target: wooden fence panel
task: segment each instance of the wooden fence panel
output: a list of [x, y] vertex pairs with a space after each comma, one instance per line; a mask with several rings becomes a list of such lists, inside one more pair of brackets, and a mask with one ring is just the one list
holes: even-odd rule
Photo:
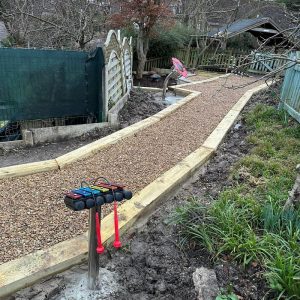
[[[291, 67], [286, 70], [283, 84], [281, 92], [281, 100], [280, 107], [285, 109], [288, 113], [300, 123], [300, 63], [295, 64], [291, 61], [290, 66]], [[294, 52], [290, 54], [289, 58], [300, 61], [300, 51]]]
[[214, 51], [206, 51], [203, 53], [198, 49], [193, 48], [191, 49], [179, 49], [175, 56], [179, 58], [187, 67], [192, 68], [192, 67], [199, 68], [208, 68], [212, 67], [218, 69], [232, 69], [238, 66], [244, 62], [247, 52], [243, 51], [223, 50], [225, 51], [215, 53]]
[[268, 53], [253, 53], [251, 56], [251, 60], [254, 62], [249, 66], [249, 71], [253, 73], [264, 74], [274, 71], [278, 70], [279, 69], [284, 65], [285, 61], [284, 59], [279, 59], [281, 58], [274, 57], [274, 54]]
[[171, 66], [171, 61], [169, 57], [159, 57], [161, 58], [148, 59], [146, 62], [144, 70], [149, 72], [156, 68], [170, 68]]

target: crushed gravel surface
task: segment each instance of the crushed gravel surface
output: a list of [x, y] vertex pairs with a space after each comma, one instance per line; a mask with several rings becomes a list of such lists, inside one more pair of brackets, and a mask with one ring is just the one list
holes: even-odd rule
[[186, 78], [192, 82], [200, 81], [209, 79], [211, 77], [207, 77], [199, 75], [196, 75]]
[[[2, 213], [0, 221], [1, 233], [0, 263], [5, 262], [31, 252], [48, 247], [62, 241], [83, 233], [87, 230], [87, 212], [72, 212], [63, 206], [63, 192], [79, 185], [82, 178], [101, 176], [125, 183], [129, 188], [135, 192], [141, 189], [199, 147], [231, 108], [246, 91], [252, 87], [261, 84], [261, 82], [238, 89], [229, 89], [224, 86], [241, 85], [251, 82], [252, 78], [245, 78], [233, 75], [229, 77], [210, 82], [187, 87], [202, 92], [202, 94], [159, 122], [128, 138], [102, 150], [95, 156], [75, 163], [62, 170], [36, 174], [20, 178], [5, 179], [0, 181], [0, 208]], [[105, 213], [111, 210], [111, 207], [105, 207]]]

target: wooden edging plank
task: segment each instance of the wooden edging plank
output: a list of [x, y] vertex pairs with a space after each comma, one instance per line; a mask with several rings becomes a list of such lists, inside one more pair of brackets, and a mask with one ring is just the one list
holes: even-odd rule
[[244, 107], [254, 94], [268, 88], [269, 84], [263, 84], [259, 86], [251, 89], [246, 92], [232, 108], [209, 136], [203, 144], [203, 146], [211, 149], [216, 150], [218, 147], [222, 142], [228, 131], [232, 126], [236, 120], [240, 113]]
[[50, 171], [59, 169], [58, 165], [55, 159], [51, 159], [53, 160], [47, 160], [43, 161], [24, 164], [19, 165], [0, 168], [0, 179], [10, 178], [24, 176], [36, 173]]
[[229, 76], [233, 74], [229, 73], [227, 74], [226, 74], [218, 76], [211, 78], [198, 81], [196, 81], [192, 82], [179, 85], [176, 86], [180, 88], [184, 87], [194, 85], [196, 84], [209, 82], [213, 81], [217, 79], [224, 78]]
[[[139, 192], [129, 201], [124, 203], [119, 209], [119, 223], [121, 232], [124, 232], [134, 225], [137, 226], [146, 222], [151, 214], [158, 206], [160, 202], [173, 195], [176, 190], [200, 167], [206, 162], [215, 151], [238, 116], [241, 111], [253, 94], [266, 88], [266, 83], [246, 92], [233, 107], [207, 139], [202, 146], [188, 156], [175, 166], [162, 175]], [[37, 281], [48, 276], [55, 274], [82, 262], [86, 259], [88, 250], [87, 237], [87, 233], [72, 239], [59, 243], [48, 249], [39, 251], [9, 262], [0, 265], [0, 297], [7, 296], [18, 290], [31, 285]], [[106, 243], [110, 243], [114, 236], [113, 223], [113, 213], [111, 213], [103, 219], [102, 225], [103, 239]]]

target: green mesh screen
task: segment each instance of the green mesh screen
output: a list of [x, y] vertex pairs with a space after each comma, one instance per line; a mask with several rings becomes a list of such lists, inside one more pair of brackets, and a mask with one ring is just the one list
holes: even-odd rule
[[102, 121], [102, 69], [104, 65], [103, 53], [100, 47], [93, 53], [70, 51], [40, 50], [26, 49], [0, 48], [0, 128], [6, 121], [15, 122], [13, 121], [69, 117], [76, 116], [89, 116], [100, 122]]

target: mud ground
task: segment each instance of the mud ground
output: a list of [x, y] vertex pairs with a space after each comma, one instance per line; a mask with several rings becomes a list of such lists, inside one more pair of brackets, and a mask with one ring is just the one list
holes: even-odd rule
[[[152, 75], [144, 75], [142, 79], [138, 79], [134, 78], [133, 85], [139, 87], [137, 86], [148, 87], [163, 88], [164, 81], [166, 78], [166, 76], [162, 76], [161, 78], [153, 80], [150, 76]], [[177, 84], [175, 80], [171, 78], [169, 81], [168, 86], [172, 86]]]
[[[0, 148], [0, 167], [4, 167], [14, 165], [51, 159], [55, 158], [85, 145], [108, 135], [118, 130], [118, 129], [110, 127], [99, 129], [97, 129], [77, 138], [50, 143], [46, 143], [30, 147], [16, 149], [9, 151], [4, 151]], [[166, 107], [166, 105], [154, 99], [153, 95], [145, 92], [140, 89], [137, 89], [132, 91], [129, 99], [120, 113], [120, 127], [123, 128], [137, 122], [149, 117], [149, 116], [153, 115]]]
[[221, 263], [212, 261], [208, 254], [197, 248], [185, 249], [180, 248], [176, 228], [168, 223], [169, 217], [174, 209], [191, 197], [198, 197], [204, 202], [213, 201], [224, 188], [232, 184], [228, 176], [231, 167], [234, 163], [249, 152], [251, 148], [245, 139], [249, 132], [244, 123], [244, 115], [259, 102], [276, 105], [270, 98], [270, 92], [253, 97], [229, 133], [227, 137], [213, 158], [183, 186], [173, 198], [167, 200], [164, 205], [157, 209], [145, 226], [134, 231], [131, 235], [122, 237], [124, 245], [122, 249], [118, 251], [111, 248], [100, 258], [101, 268], [99, 282], [99, 292], [86, 291], [86, 283], [87, 265], [83, 264], [17, 293], [9, 298], [9, 300], [72, 299], [107, 299], [111, 300], [134, 299], [145, 300], [156, 299], [193, 300], [197, 298], [192, 279], [192, 275], [196, 268], [203, 266], [214, 269], [220, 289], [226, 290], [229, 288], [242, 299], [262, 299], [267, 291], [264, 280], [258, 267], [252, 267], [247, 270], [233, 264], [226, 262]]
[[123, 108], [119, 113], [119, 117], [121, 128], [129, 126], [153, 115], [167, 107], [167, 104], [166, 104], [155, 97], [154, 98], [154, 94], [144, 92], [141, 88], [137, 88], [131, 95], [129, 100], [128, 100]]

